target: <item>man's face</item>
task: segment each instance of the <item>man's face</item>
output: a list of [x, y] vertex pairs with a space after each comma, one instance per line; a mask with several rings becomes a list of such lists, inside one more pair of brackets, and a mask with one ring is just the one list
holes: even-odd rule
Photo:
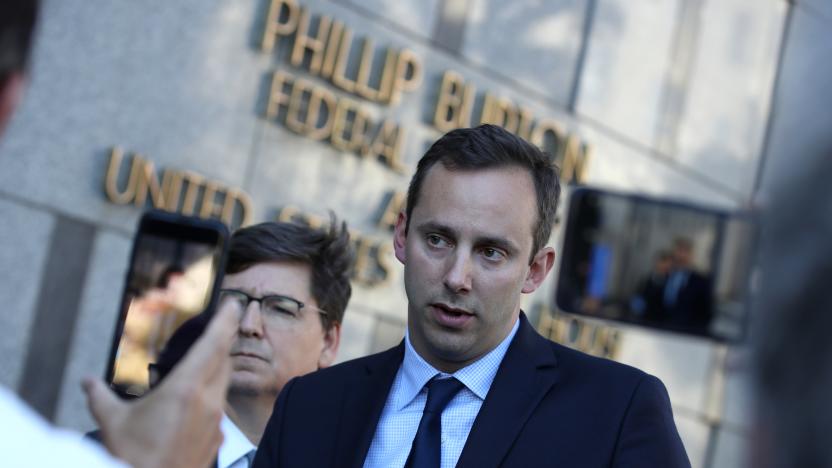
[[524, 168], [507, 168], [467, 171], [449, 171], [440, 163], [429, 169], [421, 188], [419, 200], [411, 214], [409, 229], [405, 234], [406, 215], [401, 214], [396, 227], [395, 254], [405, 266], [405, 285], [408, 298], [408, 326], [411, 342], [418, 353], [436, 368], [450, 373], [474, 361], [491, 350], [505, 338], [519, 316], [521, 294], [535, 291], [553, 264], [554, 253], [551, 248], [540, 249], [530, 267], [529, 260], [533, 242], [533, 228], [537, 219], [536, 195], [532, 178]]
[[674, 263], [677, 268], [686, 268], [690, 266], [692, 262], [692, 248], [688, 245], [684, 244], [680, 244], [675, 246], [674, 251]]
[[237, 289], [257, 298], [269, 295], [279, 295], [291, 297], [305, 304], [296, 318], [263, 311], [259, 302], [251, 301], [241, 316], [236, 340], [231, 350], [232, 372], [229, 392], [253, 395], [272, 394], [276, 396], [282, 388], [291, 378], [311, 372], [331, 364], [337, 352], [339, 329], [336, 325], [326, 332], [323, 328], [315, 300], [311, 295], [311, 270], [307, 264], [284, 262], [270, 262], [257, 264], [239, 273], [225, 275], [222, 289]]
[[672, 268], [673, 263], [672, 263], [671, 259], [668, 255], [667, 257], [663, 257], [656, 260], [655, 265], [655, 272], [661, 275], [665, 275], [669, 273]]

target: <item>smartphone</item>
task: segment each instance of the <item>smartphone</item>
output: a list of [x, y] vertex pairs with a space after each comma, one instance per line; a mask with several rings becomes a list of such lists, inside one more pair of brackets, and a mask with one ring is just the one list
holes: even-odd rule
[[748, 302], [747, 298], [753, 264], [753, 247], [756, 240], [756, 225], [750, 213], [721, 210], [689, 203], [581, 187], [570, 194], [556, 293], [558, 309], [574, 314], [622, 322], [633, 325], [711, 338], [716, 341], [741, 342], [746, 332]]
[[224, 272], [229, 234], [227, 227], [218, 221], [202, 219], [153, 210], [147, 212], [141, 217], [135, 237], [120, 305], [120, 311], [112, 342], [106, 380], [115, 391], [124, 398], [136, 398], [144, 394], [164, 377], [198, 337], [213, 314]]

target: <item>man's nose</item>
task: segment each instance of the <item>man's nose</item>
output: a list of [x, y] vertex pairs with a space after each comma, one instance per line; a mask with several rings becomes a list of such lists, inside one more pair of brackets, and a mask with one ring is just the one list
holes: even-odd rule
[[263, 333], [262, 315], [261, 314], [259, 302], [251, 301], [242, 313], [238, 327], [239, 333], [245, 336], [250, 336], [261, 337]]
[[463, 252], [459, 249], [456, 254], [450, 257], [448, 267], [445, 274], [444, 281], [445, 287], [455, 293], [466, 293], [470, 291], [472, 285], [471, 264], [472, 260], [469, 254]]

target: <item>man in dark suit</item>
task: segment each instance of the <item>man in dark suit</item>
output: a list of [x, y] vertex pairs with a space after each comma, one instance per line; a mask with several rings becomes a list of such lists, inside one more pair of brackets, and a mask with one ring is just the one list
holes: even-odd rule
[[688, 467], [689, 463], [675, 427], [667, 393], [659, 380], [633, 368], [579, 353], [542, 338], [532, 328], [520, 309], [521, 295], [533, 292], [543, 283], [555, 260], [554, 249], [546, 246], [554, 220], [559, 190], [556, 169], [537, 148], [498, 127], [486, 125], [477, 128], [453, 130], [434, 143], [419, 163], [409, 189], [406, 211], [399, 215], [394, 236], [394, 254], [403, 263], [408, 306], [408, 325], [405, 340], [393, 349], [294, 379], [284, 387], [257, 452], [255, 467], [480, 467]]
[[655, 258], [653, 269], [638, 287], [636, 295], [630, 300], [630, 306], [633, 319], [650, 323], [659, 322], [664, 319], [664, 293], [666, 284], [672, 265], [672, 254], [668, 251], [659, 251]]
[[663, 294], [664, 318], [664, 324], [674, 328], [703, 334], [707, 334], [712, 315], [713, 290], [710, 278], [696, 271], [693, 267], [693, 244], [690, 239], [680, 237], [675, 240], [673, 251], [673, 269], [665, 283]]

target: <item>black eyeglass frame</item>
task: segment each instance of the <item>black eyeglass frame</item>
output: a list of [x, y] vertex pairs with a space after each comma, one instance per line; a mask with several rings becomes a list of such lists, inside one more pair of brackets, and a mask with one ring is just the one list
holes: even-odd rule
[[326, 318], [328, 318], [327, 312], [322, 309], [304, 303], [292, 297], [278, 294], [265, 295], [260, 297], [256, 297], [238, 289], [228, 288], [221, 288], [219, 291], [219, 298], [222, 300], [223, 295], [227, 293], [236, 294], [246, 298], [246, 302], [243, 309], [247, 309], [251, 302], [257, 302], [262, 309], [263, 301], [268, 299], [275, 298], [282, 300], [287, 300], [298, 305], [298, 314], [306, 307], [315, 310]]

